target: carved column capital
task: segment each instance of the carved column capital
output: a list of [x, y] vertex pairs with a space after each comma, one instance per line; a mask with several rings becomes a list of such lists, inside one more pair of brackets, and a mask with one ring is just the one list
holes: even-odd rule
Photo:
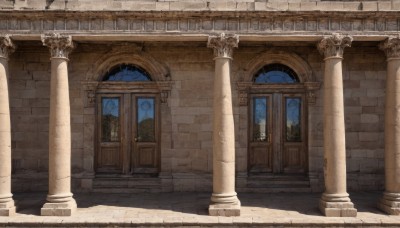
[[233, 50], [233, 48], [238, 47], [239, 39], [239, 35], [221, 33], [219, 36], [209, 36], [208, 39], [207, 47], [209, 48], [213, 48], [215, 57], [223, 57], [232, 58]]
[[318, 43], [317, 47], [321, 54], [323, 54], [325, 58], [329, 58], [333, 57], [342, 58], [343, 56], [343, 52], [345, 47], [350, 47], [353, 40], [352, 36], [337, 34], [339, 33], [334, 33], [330, 36], [326, 36]]
[[379, 48], [384, 51], [387, 57], [387, 59], [394, 58], [400, 58], [400, 35], [398, 36], [393, 36], [389, 37], [379, 45]]
[[50, 50], [51, 58], [64, 58], [68, 59], [68, 54], [72, 51], [74, 47], [74, 43], [72, 42], [72, 38], [70, 35], [66, 35], [57, 33], [49, 33], [41, 36], [41, 40], [42, 40], [44, 46], [48, 46]]
[[0, 35], [0, 57], [4, 58], [8, 58], [10, 54], [11, 54], [15, 51], [16, 47], [16, 46], [11, 40], [9, 35]]

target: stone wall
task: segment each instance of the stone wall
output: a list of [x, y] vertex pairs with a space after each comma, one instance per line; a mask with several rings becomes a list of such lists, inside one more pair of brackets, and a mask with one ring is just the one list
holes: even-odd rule
[[[207, 48], [204, 42], [179, 44], [150, 42], [144, 44], [144, 51], [168, 67], [173, 85], [166, 104], [162, 104], [161, 174], [172, 179], [172, 187], [174, 191], [211, 191], [212, 153], [212, 112], [214, 65], [212, 50]], [[355, 43], [352, 48], [346, 49], [344, 57], [344, 91], [345, 105], [348, 183], [350, 190], [383, 189], [383, 130], [384, 94], [386, 66], [385, 56], [377, 47], [377, 42], [369, 43]], [[47, 190], [49, 101], [50, 55], [47, 48], [41, 46], [39, 42], [21, 42], [17, 51], [10, 57], [10, 88], [11, 106], [14, 191], [35, 190]], [[109, 52], [113, 44], [80, 43], [75, 51], [70, 54], [69, 71], [72, 135], [72, 157], [73, 191], [77, 191], [81, 188], [91, 188], [90, 181], [93, 176], [95, 128], [95, 107], [85, 107], [86, 95], [82, 83], [95, 62]], [[323, 82], [323, 58], [316, 49], [314, 43], [299, 43], [272, 44], [242, 43], [234, 53], [232, 67], [232, 80], [234, 115], [236, 135], [236, 169], [240, 178], [245, 177], [247, 169], [247, 143], [248, 107], [239, 105], [236, 83], [242, 80], [247, 62], [272, 48], [295, 53], [305, 60], [311, 67], [318, 82]], [[322, 88], [316, 93], [317, 99], [316, 104], [308, 107], [308, 136], [309, 170], [313, 191], [320, 191], [323, 186], [323, 143]]]
[[129, 0], [125, 1], [113, 0], [114, 1], [106, 0], [55, 0], [51, 1], [45, 0], [0, 0], [0, 9], [33, 10], [76, 10], [80, 11], [91, 10], [119, 10], [142, 11], [185, 11], [189, 10], [202, 11], [207, 11], [211, 10], [216, 11], [377, 11], [400, 10], [400, 0], [381, 0], [377, 1], [365, 0], [353, 1], [355, 0], [339, 1], [309, 0], [228, 0], [224, 1], [218, 0]]

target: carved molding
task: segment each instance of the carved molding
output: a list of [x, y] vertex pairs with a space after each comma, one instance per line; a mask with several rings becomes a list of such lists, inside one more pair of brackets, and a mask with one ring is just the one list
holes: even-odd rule
[[387, 59], [394, 58], [400, 58], [400, 35], [396, 36], [393, 36], [389, 37], [379, 45], [379, 48], [384, 51], [387, 57]]
[[85, 94], [84, 99], [84, 107], [94, 107], [96, 102], [96, 91], [99, 83], [97, 82], [92, 82], [84, 81], [86, 82], [82, 82], [84, 93]]
[[164, 64], [159, 62], [149, 54], [144, 51], [142, 46], [134, 43], [124, 43], [126, 44], [113, 45], [110, 50], [103, 54], [97, 61], [93, 63], [91, 67], [86, 74], [86, 80], [91, 81], [102, 81], [102, 79], [109, 70], [116, 66], [120, 64], [132, 64], [137, 66], [143, 69], [149, 73], [153, 81], [170, 81], [170, 75], [168, 67]]
[[251, 82], [239, 82], [237, 83], [237, 87], [239, 94], [239, 105], [242, 106], [247, 106], [248, 104], [248, 95], [250, 91], [250, 89], [253, 83]]
[[306, 90], [307, 100], [308, 101], [308, 105], [314, 105], [316, 104], [316, 100], [317, 98], [315, 92], [320, 89], [321, 83], [319, 82], [305, 82], [304, 85]]
[[343, 56], [343, 52], [345, 47], [350, 47], [353, 39], [351, 36], [346, 35], [342, 35], [338, 33], [334, 33], [330, 36], [326, 36], [318, 43], [317, 47], [320, 53], [324, 55], [325, 58], [337, 57], [342, 58]]
[[261, 54], [252, 59], [246, 64], [245, 69], [245, 73], [243, 81], [246, 82], [253, 82], [254, 76], [260, 69], [266, 65], [278, 63], [284, 65], [288, 66], [290, 68], [296, 73], [299, 78], [300, 82], [314, 81], [315, 80], [313, 75], [311, 66], [303, 59], [295, 53], [287, 52], [279, 50], [272, 49]]
[[57, 33], [46, 33], [48, 34], [44, 34], [41, 36], [41, 40], [44, 46], [48, 46], [50, 50], [51, 58], [64, 58], [68, 59], [69, 54], [74, 48], [75, 47], [73, 41], [72, 43], [72, 38], [70, 35], [66, 35]]
[[10, 38], [10, 35], [6, 34], [7, 35], [0, 35], [0, 57], [4, 58], [8, 58], [15, 50], [16, 49], [16, 45], [14, 44]]
[[209, 48], [213, 48], [215, 57], [223, 57], [232, 58], [233, 52], [233, 48], [238, 47], [239, 39], [238, 35], [221, 33], [219, 36], [209, 36], [208, 39], [207, 47]]

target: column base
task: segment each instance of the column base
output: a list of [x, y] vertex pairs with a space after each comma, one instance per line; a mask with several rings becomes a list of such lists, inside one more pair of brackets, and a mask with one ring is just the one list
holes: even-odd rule
[[0, 203], [0, 216], [11, 216], [15, 215], [16, 211], [16, 207], [15, 206], [14, 201], [10, 201], [5, 203]]
[[325, 194], [325, 192], [319, 202], [319, 208], [322, 214], [328, 217], [356, 217], [357, 215], [357, 209], [354, 208], [354, 204], [350, 201], [350, 198], [348, 198], [348, 194], [343, 195], [329, 194]]
[[400, 215], [400, 194], [398, 193], [386, 193], [386, 191], [383, 195], [383, 196], [378, 202], [377, 207], [384, 212], [391, 215]]
[[41, 209], [41, 215], [44, 216], [71, 216], [76, 212], [77, 206], [76, 202], [73, 198], [71, 201], [66, 202], [52, 203], [48, 202], [44, 204], [44, 205]]
[[241, 204], [238, 198], [236, 193], [223, 194], [225, 193], [219, 194], [213, 193], [211, 199], [211, 203], [209, 207], [209, 215], [214, 216], [225, 216], [229, 217], [232, 216], [240, 216], [240, 212]]
[[209, 207], [209, 215], [212, 216], [224, 216], [228, 217], [235, 216], [240, 216], [240, 212], [241, 204], [239, 200], [238, 200], [236, 204], [211, 204]]

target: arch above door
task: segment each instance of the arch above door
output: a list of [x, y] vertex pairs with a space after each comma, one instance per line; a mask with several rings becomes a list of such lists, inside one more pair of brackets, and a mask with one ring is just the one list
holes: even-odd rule
[[[320, 88], [320, 82], [317, 82], [310, 66], [308, 63], [295, 53], [277, 50], [271, 50], [263, 53], [250, 60], [246, 65], [244, 69], [244, 76], [237, 84], [239, 92], [239, 102], [241, 106], [248, 106], [248, 95], [251, 91], [255, 92], [259, 91], [268, 92], [279, 91], [283, 88], [290, 88], [294, 91], [307, 93], [307, 100], [309, 105], [315, 104], [316, 100], [315, 91]], [[264, 84], [254, 83], [254, 77], [260, 69], [266, 66], [277, 64], [283, 65], [294, 71], [298, 78], [299, 83], [291, 85], [285, 84], [286, 85], [278, 84]]]
[[123, 87], [131, 89], [140, 88], [142, 91], [148, 89], [146, 90], [158, 91], [160, 94], [161, 103], [166, 103], [170, 89], [171, 91], [172, 82], [170, 79], [170, 74], [167, 66], [153, 58], [149, 53], [146, 53], [140, 45], [132, 44], [125, 44], [123, 45], [117, 45], [113, 47], [92, 64], [85, 76], [85, 80], [83, 84], [86, 95], [85, 98], [85, 107], [93, 107], [95, 104], [95, 94], [97, 90], [110, 88], [115, 86], [118, 82], [103, 81], [103, 77], [105, 77], [110, 70], [117, 66], [126, 65], [131, 65], [136, 66], [148, 73], [151, 77], [151, 81], [139, 81], [124, 83], [118, 83]]

